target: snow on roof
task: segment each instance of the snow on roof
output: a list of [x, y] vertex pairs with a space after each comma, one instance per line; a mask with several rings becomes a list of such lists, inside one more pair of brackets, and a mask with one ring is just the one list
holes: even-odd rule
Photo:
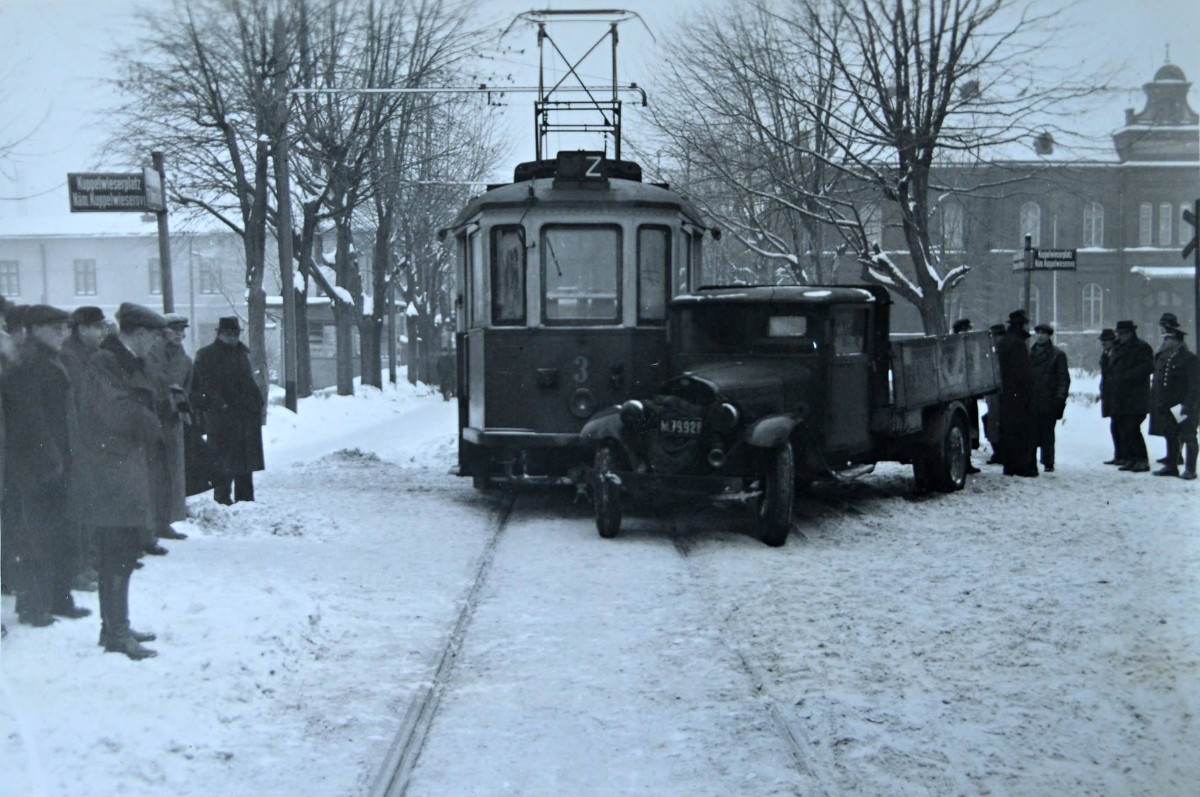
[[1196, 269], [1192, 266], [1171, 266], [1165, 267], [1143, 266], [1135, 266], [1130, 269], [1131, 273], [1139, 275], [1147, 279], [1192, 279]]
[[[35, 216], [14, 215], [10, 216], [0, 215], [0, 238], [155, 236], [157, 232], [156, 220], [153, 215], [133, 212], [112, 212], [73, 213], [64, 211], [58, 214]], [[169, 219], [171, 233], [199, 233], [230, 232], [227, 227], [207, 218], [200, 218], [184, 214], [172, 214]]]

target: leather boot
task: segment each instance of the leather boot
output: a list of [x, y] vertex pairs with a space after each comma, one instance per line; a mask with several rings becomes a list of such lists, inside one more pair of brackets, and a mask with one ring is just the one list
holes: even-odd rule
[[1183, 446], [1185, 455], [1185, 468], [1180, 477], [1187, 480], [1194, 480], [1197, 476], [1196, 469], [1197, 463], [1198, 447], [1195, 442], [1188, 442]]
[[144, 647], [131, 635], [128, 620], [128, 596], [130, 581], [129, 568], [125, 568], [116, 575], [112, 587], [114, 598], [110, 620], [108, 637], [104, 645], [105, 652], [121, 652], [135, 661], [156, 656], [157, 652], [149, 648]]

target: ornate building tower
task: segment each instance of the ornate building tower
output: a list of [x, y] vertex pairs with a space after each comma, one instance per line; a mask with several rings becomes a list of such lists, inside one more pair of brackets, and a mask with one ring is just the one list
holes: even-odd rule
[[1114, 144], [1120, 161], [1200, 161], [1200, 116], [1189, 106], [1188, 93], [1191, 84], [1178, 66], [1168, 63], [1157, 70], [1152, 81], [1142, 86], [1146, 96], [1145, 108], [1140, 113], [1131, 108], [1126, 110], [1125, 126], [1113, 133]]

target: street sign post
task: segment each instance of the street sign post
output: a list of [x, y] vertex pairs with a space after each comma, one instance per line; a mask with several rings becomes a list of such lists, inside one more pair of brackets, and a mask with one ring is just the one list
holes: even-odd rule
[[1077, 263], [1077, 249], [1040, 249], [1032, 246], [1032, 236], [1027, 234], [1024, 238], [1024, 248], [1019, 254], [1015, 255], [1012, 261], [1014, 272], [1024, 271], [1024, 301], [1023, 308], [1028, 315], [1030, 308], [1030, 296], [1032, 288], [1032, 272], [1068, 270], [1075, 270]]

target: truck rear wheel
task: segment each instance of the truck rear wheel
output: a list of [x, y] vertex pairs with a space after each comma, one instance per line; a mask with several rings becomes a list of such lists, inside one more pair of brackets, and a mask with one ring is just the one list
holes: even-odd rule
[[764, 453], [761, 481], [762, 493], [757, 506], [757, 519], [762, 541], [769, 546], [779, 547], [785, 544], [789, 534], [796, 489], [794, 452], [791, 443], [785, 443], [781, 448]]
[[616, 473], [616, 456], [611, 447], [603, 446], [596, 451], [594, 460], [592, 494], [597, 530], [602, 538], [613, 538], [618, 534], [622, 520], [621, 493], [620, 480]]
[[961, 415], [955, 414], [947, 424], [942, 437], [930, 458], [931, 473], [929, 474], [932, 487], [942, 492], [951, 492], [963, 489], [966, 483], [970, 452], [969, 432]]

